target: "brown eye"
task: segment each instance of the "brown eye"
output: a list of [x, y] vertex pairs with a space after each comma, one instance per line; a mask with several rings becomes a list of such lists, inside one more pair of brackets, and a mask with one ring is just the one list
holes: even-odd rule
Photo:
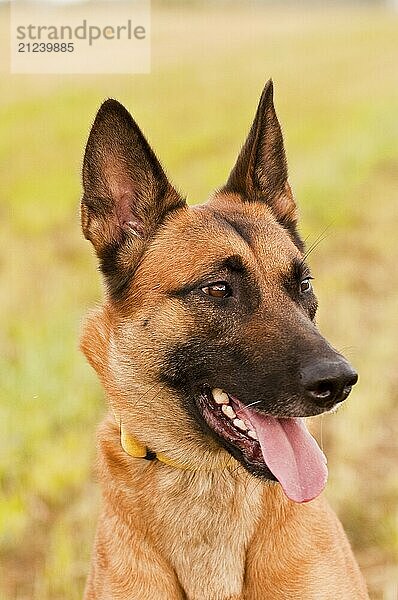
[[209, 296], [216, 298], [225, 298], [231, 295], [231, 291], [230, 287], [227, 283], [223, 282], [216, 282], [218, 283], [210, 284], [201, 288], [202, 292]]
[[306, 277], [308, 278], [303, 279], [300, 284], [300, 292], [303, 294], [310, 292], [312, 288], [311, 280], [312, 278], [310, 277]]

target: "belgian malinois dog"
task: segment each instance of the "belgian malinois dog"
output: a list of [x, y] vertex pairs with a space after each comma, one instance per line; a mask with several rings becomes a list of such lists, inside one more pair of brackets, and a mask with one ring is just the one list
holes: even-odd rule
[[109, 402], [109, 413], [98, 432], [98, 470], [103, 492], [103, 505], [85, 597], [90, 600], [288, 600], [350, 600], [368, 598], [364, 583], [340, 523], [321, 494], [328, 476], [325, 457], [306, 427], [304, 418], [329, 411], [345, 400], [358, 377], [352, 367], [319, 333], [314, 322], [317, 304], [297, 224], [297, 210], [289, 183], [282, 134], [273, 103], [272, 81], [265, 86], [252, 127], [226, 184], [203, 205], [189, 207], [167, 178], [150, 146], [126, 109], [115, 100], [107, 100], [99, 110], [88, 139], [83, 168], [82, 226], [85, 237], [93, 243], [106, 284], [105, 304], [88, 315], [82, 335], [82, 349], [101, 380]]

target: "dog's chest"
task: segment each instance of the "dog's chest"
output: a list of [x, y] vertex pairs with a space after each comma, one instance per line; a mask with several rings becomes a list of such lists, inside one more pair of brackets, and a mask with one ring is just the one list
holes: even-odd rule
[[169, 559], [189, 600], [222, 600], [239, 598], [242, 591], [245, 567], [246, 550], [259, 518], [262, 486], [257, 482], [245, 476], [237, 480], [219, 473], [188, 474], [184, 477], [171, 473], [161, 481], [163, 501], [156, 508], [161, 534], [163, 550]]

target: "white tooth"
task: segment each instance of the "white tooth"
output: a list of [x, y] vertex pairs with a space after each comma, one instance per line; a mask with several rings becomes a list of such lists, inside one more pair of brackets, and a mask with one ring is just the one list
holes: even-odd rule
[[213, 397], [216, 403], [220, 405], [224, 405], [229, 404], [229, 398], [227, 394], [221, 389], [220, 388], [216, 388], [212, 390]]
[[236, 415], [236, 414], [233, 409], [230, 405], [222, 405], [221, 409], [224, 414], [229, 418], [231, 419], [235, 419]]
[[245, 423], [240, 419], [234, 419], [233, 424], [238, 428], [244, 431], [248, 430], [247, 429], [247, 427]]
[[258, 437], [255, 431], [253, 430], [249, 430], [247, 433], [247, 435], [253, 439], [258, 440]]

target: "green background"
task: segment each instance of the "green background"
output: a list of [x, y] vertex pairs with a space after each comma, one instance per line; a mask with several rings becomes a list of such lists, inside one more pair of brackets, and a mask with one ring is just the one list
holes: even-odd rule
[[[81, 599], [99, 506], [99, 494], [93, 474], [96, 426], [105, 409], [101, 387], [78, 350], [80, 320], [87, 309], [101, 299], [101, 287], [91, 247], [81, 236], [79, 221], [80, 170], [82, 154], [90, 125], [102, 99], [112, 96], [125, 103], [143, 129], [177, 187], [193, 202], [203, 201], [211, 190], [224, 182], [251, 122], [265, 80], [273, 76], [277, 109], [285, 134], [291, 181], [301, 209], [301, 229], [309, 245], [321, 238], [310, 257], [320, 304], [318, 323], [324, 334], [355, 364], [361, 378], [345, 406], [335, 415], [316, 419], [317, 435], [329, 458], [330, 474], [327, 493], [344, 524], [375, 599], [396, 600], [398, 587], [398, 449], [396, 425], [398, 420], [397, 277], [398, 99], [398, 14], [382, 7], [282, 6], [265, 6], [260, 3], [170, 5], [152, 4], [152, 73], [133, 76], [10, 76], [5, 67], [1, 76], [0, 113], [0, 278], [0, 598], [7, 600], [74, 600]], [[1, 24], [6, 29], [7, 13], [1, 12]]]

